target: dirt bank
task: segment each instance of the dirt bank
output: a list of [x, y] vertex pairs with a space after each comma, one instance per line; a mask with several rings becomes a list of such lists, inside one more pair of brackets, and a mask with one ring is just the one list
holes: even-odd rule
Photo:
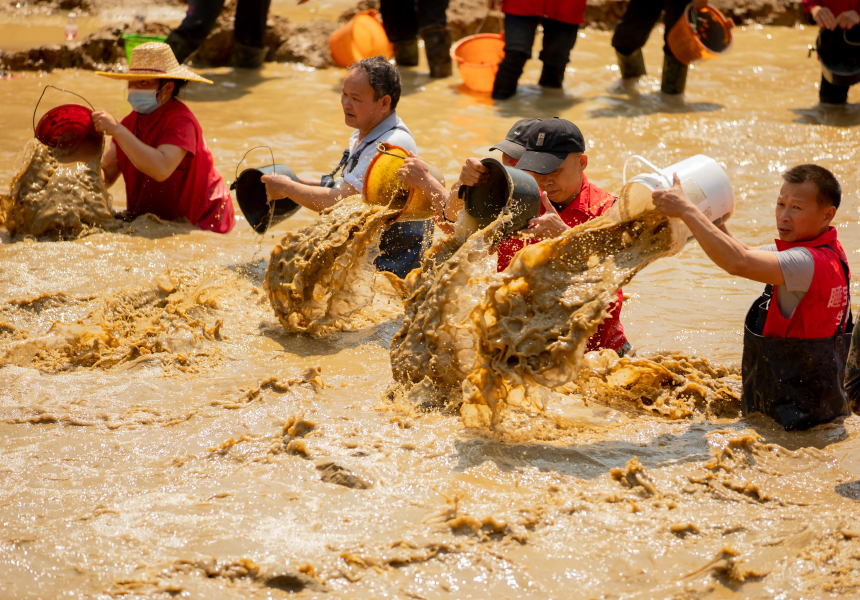
[[[119, 70], [126, 66], [122, 32], [134, 30], [128, 23], [104, 27], [79, 42], [42, 46], [16, 52], [0, 52], [0, 69], [15, 71], [51, 70], [57, 68], [79, 68], [91, 70]], [[328, 46], [328, 39], [335, 29], [359, 11], [378, 7], [378, 0], [361, 0], [354, 8], [344, 11], [336, 22], [326, 19], [317, 19], [304, 23], [291, 23], [286, 17], [270, 14], [265, 42], [268, 49], [267, 61], [296, 62], [317, 68], [332, 67], [333, 63]], [[806, 21], [801, 2], [794, 0], [713, 0], [713, 4], [738, 24], [755, 23], [792, 26]], [[498, 14], [488, 14], [485, 0], [452, 0], [448, 10], [448, 24], [455, 40], [477, 32], [499, 32], [501, 21]], [[234, 43], [233, 26], [235, 3], [229, 2], [203, 46], [190, 59], [190, 64], [200, 67], [229, 65]], [[3, 10], [22, 16], [39, 12], [58, 12], [74, 9], [93, 14], [121, 4], [123, 0], [58, 0], [43, 2], [30, 0]], [[589, 0], [585, 20], [586, 26], [602, 29], [612, 29], [625, 10], [628, 0]], [[163, 23], [147, 23], [142, 33], [164, 35], [171, 29]], [[160, 4], [179, 4], [171, 0], [163, 0]]]

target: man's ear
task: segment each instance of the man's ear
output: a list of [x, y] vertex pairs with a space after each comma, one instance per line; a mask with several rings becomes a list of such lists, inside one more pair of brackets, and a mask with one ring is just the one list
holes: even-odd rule
[[382, 97], [381, 102], [381, 106], [384, 112], [390, 109], [391, 105], [391, 97], [388, 95], [386, 95]]
[[825, 211], [825, 215], [828, 223], [829, 224], [835, 216], [836, 210], [837, 210], [835, 206], [831, 206]]
[[579, 161], [582, 169], [584, 170], [587, 166], [588, 162], [588, 158], [586, 154], [584, 152], [580, 157]]

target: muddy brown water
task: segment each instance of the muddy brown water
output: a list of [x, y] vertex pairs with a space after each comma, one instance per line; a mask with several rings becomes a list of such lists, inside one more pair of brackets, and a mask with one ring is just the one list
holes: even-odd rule
[[[3, 598], [263, 598], [312, 597], [375, 598], [771, 598], [849, 597], [858, 593], [860, 471], [857, 417], [797, 435], [774, 430], [762, 419], [736, 419], [726, 411], [646, 411], [623, 393], [596, 396], [604, 402], [550, 399], [565, 415], [514, 419], [506, 434], [464, 428], [458, 414], [419, 411], [384, 396], [392, 380], [388, 348], [400, 320], [388, 320], [323, 339], [283, 332], [261, 287], [270, 252], [285, 232], [310, 224], [315, 216], [303, 210], [260, 239], [242, 219], [226, 237], [144, 217], [115, 231], [59, 242], [5, 237], [0, 248], [0, 351], [21, 350], [0, 369], [0, 587]], [[831, 113], [816, 107], [817, 63], [805, 56], [812, 29], [737, 28], [733, 54], [693, 69], [685, 105], [666, 105], [655, 94], [661, 57], [657, 35], [645, 50], [649, 74], [642, 96], [632, 101], [606, 92], [616, 76], [607, 33], [585, 31], [577, 42], [565, 92], [542, 93], [535, 87], [540, 63], [529, 63], [520, 96], [499, 106], [461, 91], [459, 77], [433, 82], [422, 68], [405, 72], [400, 111], [425, 155], [453, 180], [464, 157], [483, 154], [520, 117], [561, 115], [581, 125], [588, 142], [589, 177], [609, 190], [620, 188], [623, 157], [636, 152], [663, 166], [700, 152], [724, 165], [734, 185], [738, 208], [728, 226], [747, 243], [765, 243], [773, 239], [773, 210], [781, 169], [811, 160], [835, 170], [845, 194], [836, 222], [852, 265], [860, 252], [856, 105]], [[208, 72], [216, 85], [189, 89], [187, 101], [203, 125], [218, 167], [229, 181], [240, 156], [253, 145], [270, 144], [277, 160], [306, 175], [328, 172], [336, 163], [349, 133], [343, 124], [337, 95], [344, 72], [272, 64], [258, 73]], [[741, 319], [760, 286], [720, 273], [693, 243], [677, 256], [656, 260], [627, 285], [623, 321], [630, 339], [643, 355], [665, 349], [678, 354], [649, 362], [652, 383], [684, 372], [685, 386], [710, 368], [706, 388], [729, 398], [738, 386], [728, 367], [741, 357]], [[31, 110], [44, 83], [72, 89], [119, 116], [127, 111], [121, 85], [86, 72], [57, 72], [2, 81], [0, 180], [10, 181], [16, 154], [31, 137]], [[605, 379], [629, 384], [630, 368], [621, 363]], [[125, 205], [121, 185], [113, 188], [115, 209]]]

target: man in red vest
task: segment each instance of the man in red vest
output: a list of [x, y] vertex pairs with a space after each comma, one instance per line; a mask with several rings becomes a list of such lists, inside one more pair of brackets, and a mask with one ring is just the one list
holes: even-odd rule
[[817, 165], [806, 164], [793, 167], [782, 175], [784, 182], [776, 203], [776, 222], [779, 238], [774, 245], [751, 248], [734, 238], [724, 226], [718, 228], [684, 194], [676, 174], [673, 188], [653, 192], [654, 205], [665, 215], [682, 219], [711, 259], [729, 273], [767, 284], [766, 292], [752, 306], [746, 318], [742, 370], [744, 415], [759, 412], [766, 414], [788, 429], [804, 429], [849, 413], [843, 382], [851, 328], [849, 289], [850, 274], [845, 253], [837, 238], [837, 230], [831, 224], [841, 200], [841, 187], [831, 172]]

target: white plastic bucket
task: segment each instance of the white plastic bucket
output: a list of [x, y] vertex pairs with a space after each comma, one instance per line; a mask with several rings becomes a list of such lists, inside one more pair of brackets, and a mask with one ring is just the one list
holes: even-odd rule
[[[678, 174], [682, 188], [690, 200], [717, 226], [727, 221], [734, 212], [734, 197], [730, 180], [718, 163], [711, 158], [703, 155], [697, 155], [665, 168], [660, 169], [641, 156], [633, 155], [626, 159], [622, 173], [624, 185], [616, 202], [609, 213], [610, 217], [620, 221], [633, 218], [644, 212], [655, 208], [652, 201], [652, 192], [658, 190], [672, 187], [674, 173]], [[678, 253], [693, 236], [681, 219], [672, 218], [673, 238], [672, 254]], [[639, 174], [627, 181], [626, 176], [627, 165], [634, 158], [652, 169], [650, 173]]]

